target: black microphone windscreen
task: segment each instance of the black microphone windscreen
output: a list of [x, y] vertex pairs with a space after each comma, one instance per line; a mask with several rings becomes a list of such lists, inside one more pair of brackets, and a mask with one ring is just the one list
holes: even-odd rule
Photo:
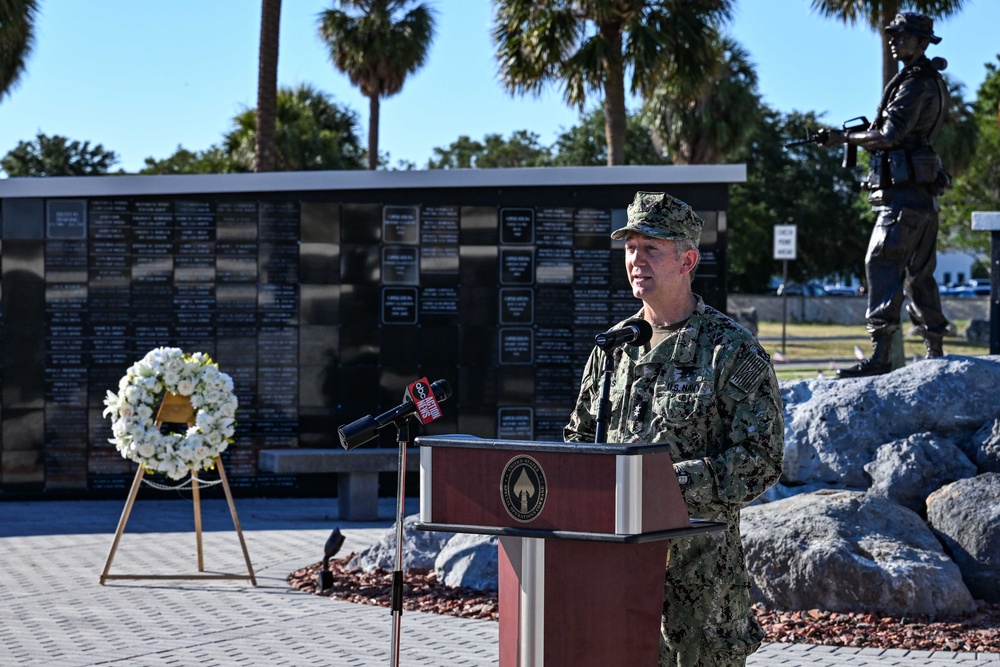
[[448, 382], [443, 379], [439, 379], [431, 384], [430, 388], [434, 395], [435, 399], [439, 402], [446, 400], [452, 395], [452, 388]]
[[635, 327], [638, 332], [637, 338], [628, 344], [635, 346], [643, 346], [650, 342], [653, 334], [652, 326], [645, 319], [639, 318], [635, 318], [628, 321], [623, 325], [626, 327]]

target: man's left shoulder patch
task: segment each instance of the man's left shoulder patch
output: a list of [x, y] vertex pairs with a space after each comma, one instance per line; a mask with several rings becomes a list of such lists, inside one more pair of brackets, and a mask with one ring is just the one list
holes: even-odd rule
[[738, 354], [733, 370], [729, 378], [729, 383], [742, 392], [749, 393], [754, 392], [764, 379], [770, 368], [770, 363], [766, 353], [745, 346]]

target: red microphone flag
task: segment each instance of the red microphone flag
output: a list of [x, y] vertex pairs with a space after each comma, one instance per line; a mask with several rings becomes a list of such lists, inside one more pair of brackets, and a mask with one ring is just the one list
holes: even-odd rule
[[407, 393], [410, 399], [416, 406], [416, 414], [424, 425], [441, 417], [442, 413], [431, 387], [430, 383], [425, 376], [407, 386]]

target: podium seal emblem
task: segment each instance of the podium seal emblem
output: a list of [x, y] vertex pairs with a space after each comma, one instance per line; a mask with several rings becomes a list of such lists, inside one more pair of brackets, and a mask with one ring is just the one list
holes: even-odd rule
[[514, 456], [505, 466], [501, 476], [501, 498], [505, 509], [510, 516], [520, 522], [526, 523], [534, 520], [543, 509], [547, 494], [547, 484], [545, 474], [541, 466], [534, 458], [524, 455]]

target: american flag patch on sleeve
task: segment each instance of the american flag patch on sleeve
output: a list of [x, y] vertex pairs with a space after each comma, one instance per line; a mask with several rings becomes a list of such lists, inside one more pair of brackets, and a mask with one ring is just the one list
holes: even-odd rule
[[744, 350], [738, 358], [734, 369], [729, 378], [729, 382], [741, 391], [749, 393], [754, 391], [763, 380], [770, 366], [769, 361], [751, 350]]

